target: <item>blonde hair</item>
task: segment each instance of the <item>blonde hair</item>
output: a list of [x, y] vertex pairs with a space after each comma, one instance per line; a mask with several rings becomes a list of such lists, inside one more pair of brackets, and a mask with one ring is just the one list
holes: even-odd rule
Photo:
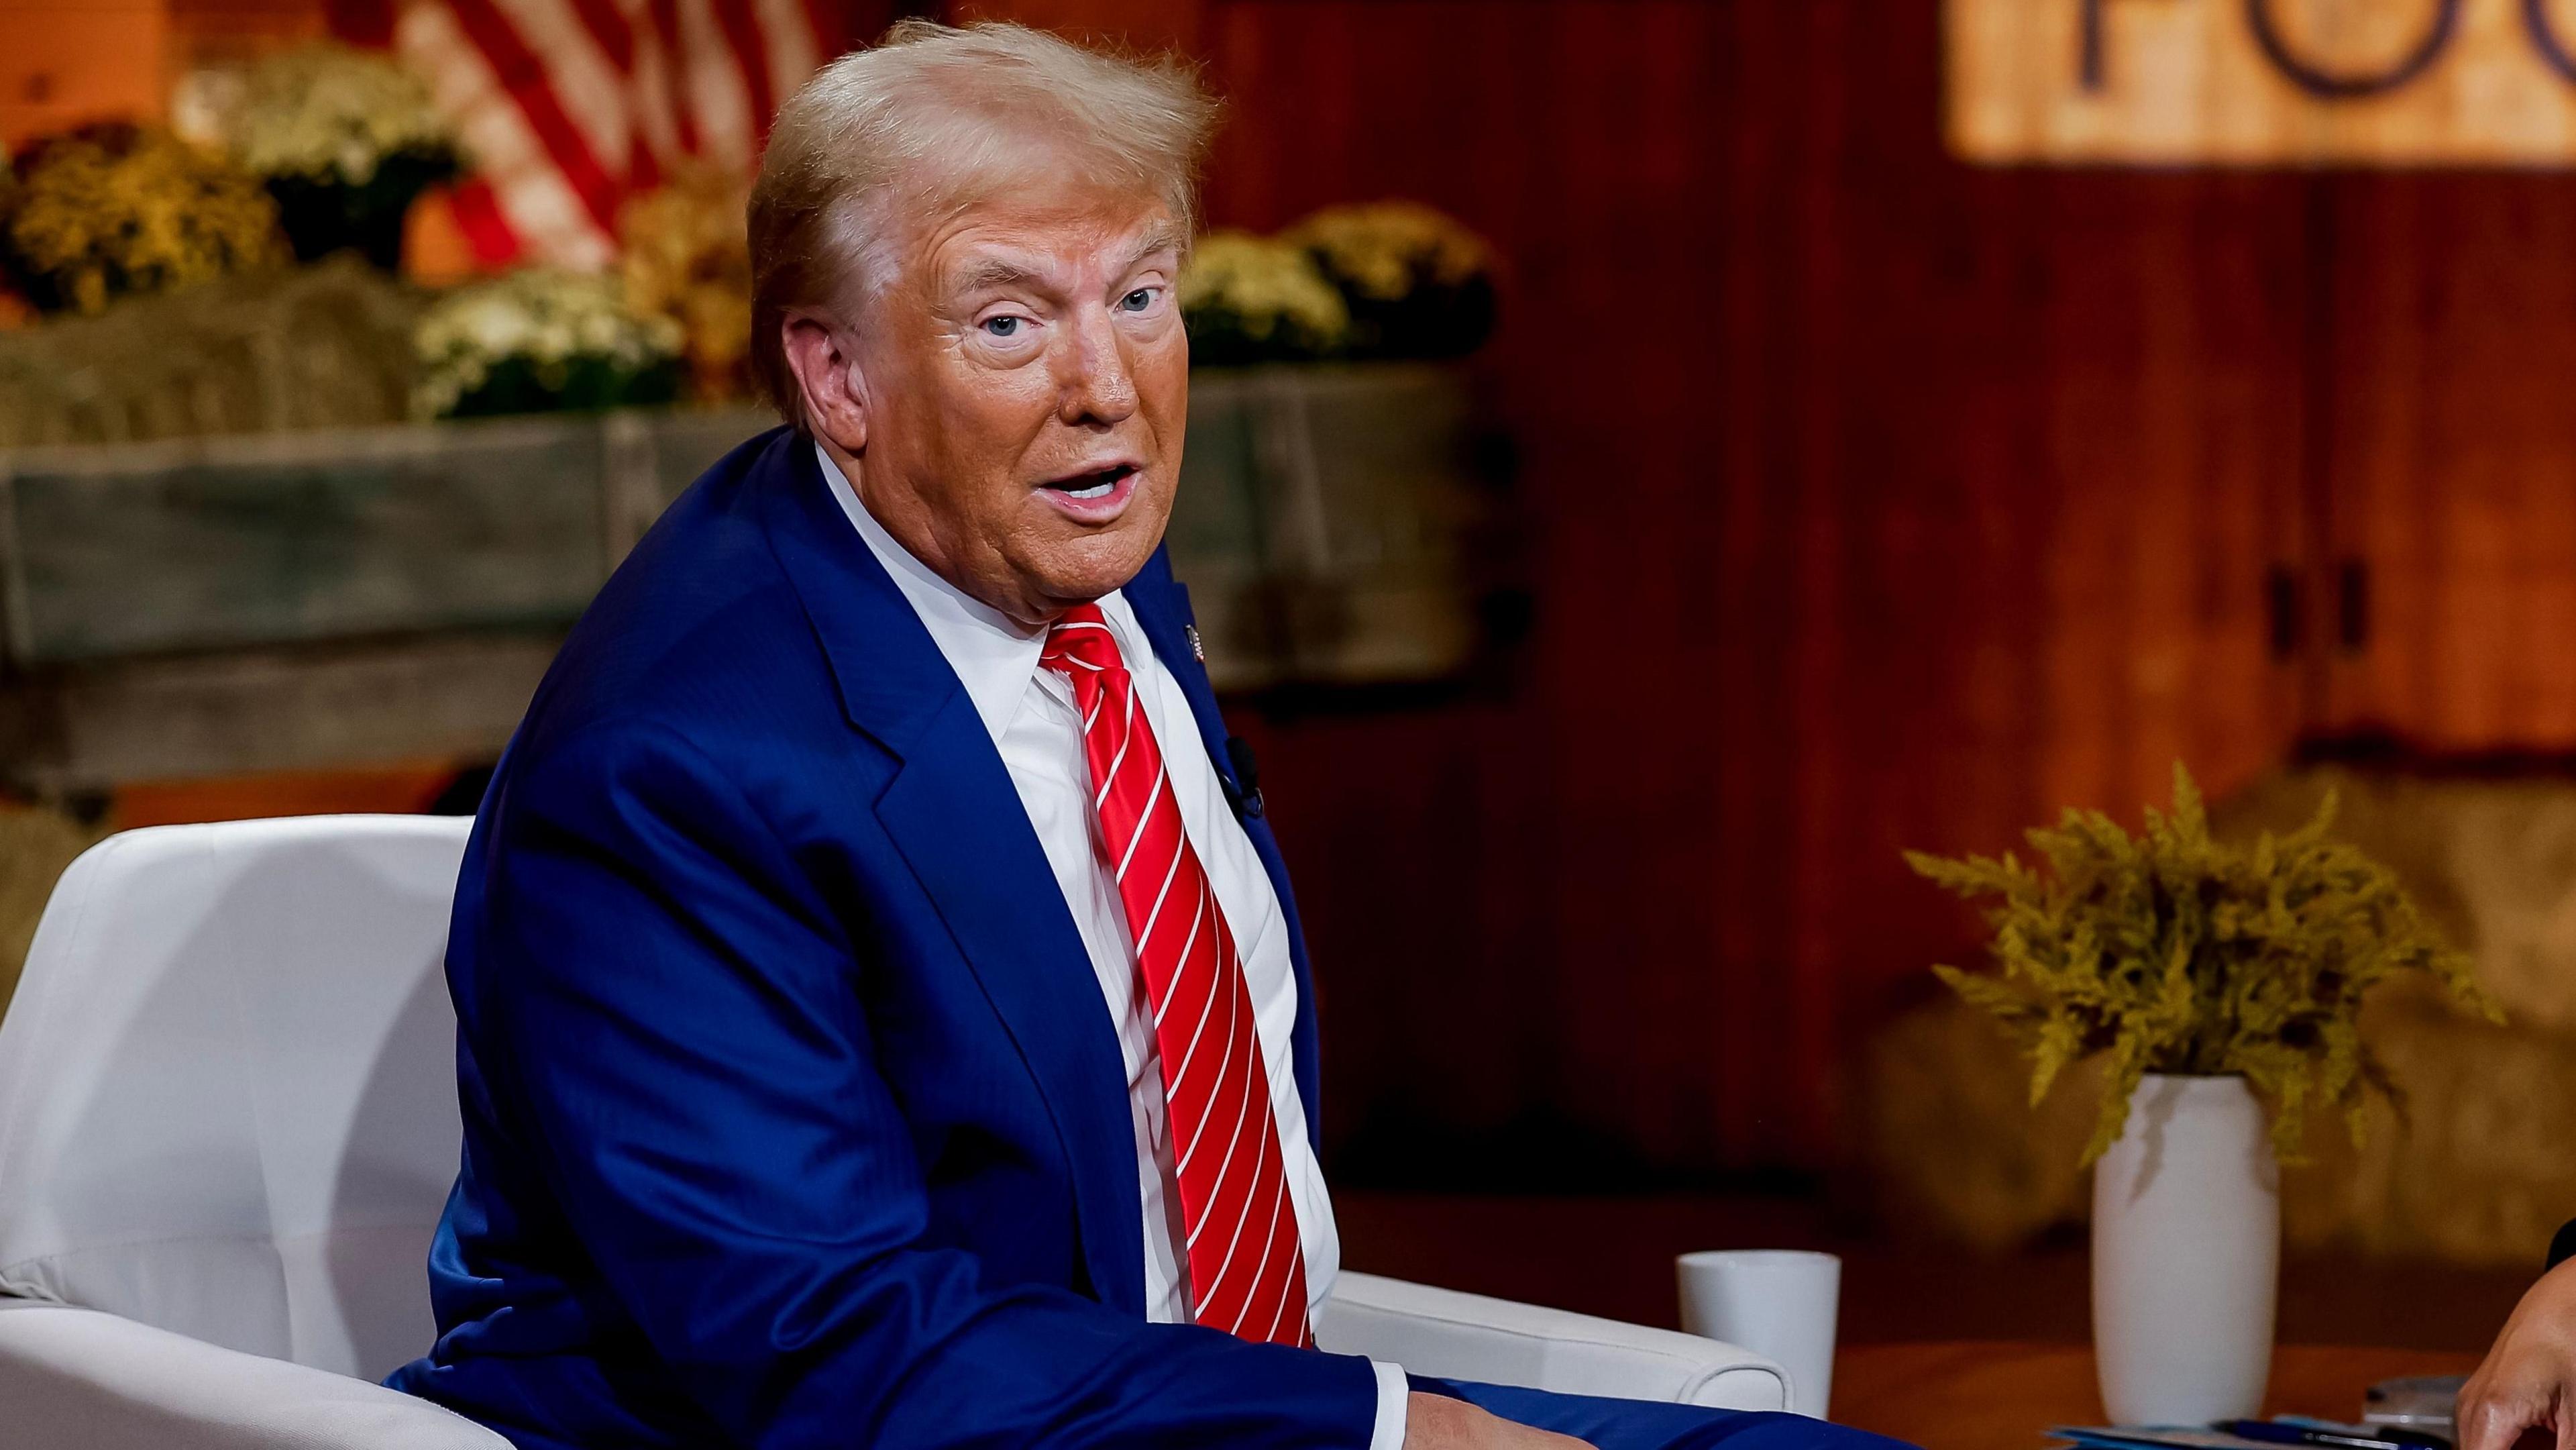
[[750, 361], [760, 390], [790, 424], [808, 431], [801, 393], [785, 356], [782, 325], [796, 308], [846, 308], [853, 284], [873, 290], [888, 281], [905, 218], [966, 205], [1025, 162], [1033, 144], [1073, 160], [1092, 180], [1156, 196], [1188, 236], [1194, 220], [1195, 178], [1217, 110], [1188, 69], [1173, 59], [1136, 60], [1095, 51], [1021, 25], [986, 22], [959, 29], [920, 20], [895, 25], [876, 47], [842, 56], [819, 71], [778, 112], [748, 207], [748, 233], [754, 288]]

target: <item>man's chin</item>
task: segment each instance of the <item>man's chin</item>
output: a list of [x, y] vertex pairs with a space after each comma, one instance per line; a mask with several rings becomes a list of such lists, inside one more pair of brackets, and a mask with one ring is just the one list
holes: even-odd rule
[[1129, 526], [1070, 540], [1030, 563], [1024, 572], [1046, 597], [1068, 605], [1095, 600], [1126, 585], [1142, 569], [1160, 542], [1160, 530]]
[[1063, 607], [1094, 601], [1123, 587], [1133, 579], [1151, 555], [1150, 549], [1125, 556], [1118, 560], [1087, 563], [1084, 567], [1051, 569], [1039, 580], [1043, 594]]

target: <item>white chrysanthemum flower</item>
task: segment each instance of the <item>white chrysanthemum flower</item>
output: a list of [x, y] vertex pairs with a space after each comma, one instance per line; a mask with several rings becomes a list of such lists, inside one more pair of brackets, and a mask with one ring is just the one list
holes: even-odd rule
[[534, 366], [550, 387], [560, 386], [576, 364], [595, 360], [626, 373], [642, 373], [675, 361], [681, 355], [681, 330], [666, 317], [638, 315], [627, 306], [620, 281], [614, 277], [531, 269], [453, 291], [424, 313], [413, 340], [423, 373], [415, 394], [415, 411], [426, 418], [451, 413], [504, 363], [516, 358]]
[[320, 44], [285, 52], [262, 61], [247, 73], [226, 128], [245, 166], [264, 176], [298, 176], [359, 187], [369, 183], [385, 160], [399, 154], [452, 155], [456, 147], [455, 131], [437, 111], [426, 83], [390, 57], [344, 45]]

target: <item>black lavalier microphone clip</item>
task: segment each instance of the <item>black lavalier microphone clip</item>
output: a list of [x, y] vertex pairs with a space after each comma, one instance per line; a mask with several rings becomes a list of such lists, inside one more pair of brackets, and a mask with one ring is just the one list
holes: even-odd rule
[[1238, 737], [1228, 736], [1225, 746], [1235, 779], [1228, 783], [1228, 793], [1241, 817], [1261, 818], [1265, 813], [1265, 804], [1259, 786], [1259, 769], [1257, 760], [1248, 742]]

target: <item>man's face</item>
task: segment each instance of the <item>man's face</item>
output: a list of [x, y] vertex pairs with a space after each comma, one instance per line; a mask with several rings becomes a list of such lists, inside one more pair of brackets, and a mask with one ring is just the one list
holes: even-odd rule
[[1187, 405], [1188, 344], [1173, 292], [1183, 237], [1159, 201], [1075, 182], [1043, 180], [972, 205], [943, 222], [895, 237], [904, 253], [899, 271], [868, 311], [858, 356], [867, 423], [856, 478], [869, 510], [913, 553], [964, 591], [1031, 624], [1125, 585], [1161, 541], [1183, 452]]

